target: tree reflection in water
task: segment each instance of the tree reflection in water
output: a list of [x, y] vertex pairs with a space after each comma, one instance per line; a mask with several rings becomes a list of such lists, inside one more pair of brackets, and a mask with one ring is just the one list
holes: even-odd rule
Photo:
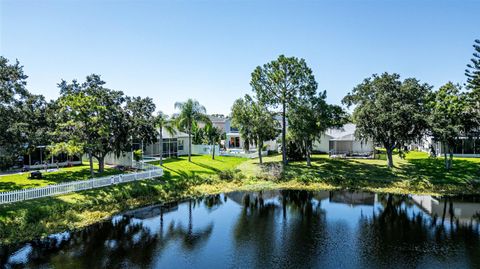
[[272, 199], [266, 200], [262, 191], [256, 195], [252, 193], [246, 193], [243, 200], [243, 207], [234, 227], [235, 255], [251, 262], [250, 266], [258, 268], [287, 267], [307, 268], [312, 266], [319, 257], [325, 237], [325, 211], [320, 207], [320, 203], [313, 200], [313, 192], [284, 190], [279, 193], [278, 200]]
[[[167, 268], [185, 267], [210, 268], [214, 267], [255, 268], [371, 268], [410, 267], [414, 268], [463, 267], [480, 267], [480, 203], [465, 199], [449, 198], [438, 200], [428, 196], [404, 196], [343, 191], [327, 192], [316, 192], [285, 190], [243, 193], [239, 192], [223, 195], [215, 195], [162, 207], [154, 206], [127, 212], [111, 221], [97, 224], [79, 231], [29, 243], [20, 254], [12, 255], [14, 245], [0, 249], [0, 268], [7, 263], [8, 257], [15, 257], [6, 267], [97, 268]], [[17, 260], [23, 255], [27, 263], [23, 264]]]
[[453, 202], [451, 198], [445, 198], [442, 216], [435, 215], [430, 218], [424, 215], [422, 211], [412, 211], [412, 200], [405, 196], [387, 195], [379, 195], [379, 203], [383, 206], [370, 216], [361, 215], [358, 234], [360, 246], [358, 248], [362, 253], [363, 263], [368, 267], [405, 267], [409, 268], [435, 266], [435, 262], [445, 262], [442, 266], [448, 267], [448, 262], [458, 259], [459, 251], [467, 257], [460, 257], [473, 266], [480, 266], [480, 257], [479, 253], [480, 247], [479, 224], [473, 220], [467, 223], [460, 223], [453, 213]]

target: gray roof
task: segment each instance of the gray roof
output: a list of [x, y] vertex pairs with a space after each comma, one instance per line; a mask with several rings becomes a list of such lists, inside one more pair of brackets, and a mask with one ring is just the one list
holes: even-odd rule
[[351, 141], [356, 140], [354, 134], [356, 129], [356, 125], [351, 123], [347, 123], [349, 124], [345, 124], [342, 128], [336, 128], [328, 129], [326, 133], [326, 135], [330, 136], [332, 139], [330, 140], [336, 140]]

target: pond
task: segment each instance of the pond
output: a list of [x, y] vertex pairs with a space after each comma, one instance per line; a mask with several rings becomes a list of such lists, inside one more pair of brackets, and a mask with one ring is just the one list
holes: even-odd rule
[[480, 199], [476, 197], [439, 198], [427, 196], [377, 194], [364, 192], [328, 191], [311, 192], [303, 191], [235, 192], [161, 206], [152, 206], [123, 213], [109, 221], [96, 224], [79, 231], [52, 235], [46, 239], [31, 242], [18, 246], [10, 246], [0, 249], [0, 264], [8, 268], [229, 268], [467, 268], [480, 268]]

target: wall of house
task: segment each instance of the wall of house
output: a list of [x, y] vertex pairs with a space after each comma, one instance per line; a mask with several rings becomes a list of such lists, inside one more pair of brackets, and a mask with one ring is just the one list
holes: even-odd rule
[[312, 147], [313, 151], [317, 152], [328, 153], [329, 151], [329, 142], [331, 138], [328, 136], [324, 134], [323, 134], [320, 139], [319, 139], [314, 142]]
[[371, 141], [363, 142], [358, 140], [354, 140], [352, 146], [352, 151], [355, 152], [369, 152], [374, 150], [374, 146], [372, 142]]
[[107, 155], [105, 158], [105, 164], [110, 165], [114, 165], [131, 166], [132, 164], [132, 152], [125, 152], [118, 156], [118, 158], [115, 154], [111, 153], [107, 154]]
[[[211, 155], [212, 153], [212, 145], [198, 145], [192, 144], [192, 154], [203, 155]], [[215, 155], [219, 155], [220, 154], [220, 150], [219, 145], [215, 145]]]
[[[188, 137], [181, 137], [177, 138], [178, 142], [178, 155], [180, 156], [184, 155], [188, 155], [189, 149], [189, 142]], [[183, 150], [182, 147], [182, 142], [183, 144]]]

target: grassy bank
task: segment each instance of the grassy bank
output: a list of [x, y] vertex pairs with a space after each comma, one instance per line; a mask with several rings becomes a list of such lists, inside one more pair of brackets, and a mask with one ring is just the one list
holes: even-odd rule
[[[0, 192], [39, 187], [54, 184], [71, 181], [84, 180], [91, 178], [89, 166], [87, 165], [61, 168], [57, 171], [51, 172], [45, 172], [45, 170], [41, 170], [43, 177], [42, 179], [29, 179], [30, 172], [26, 172], [4, 175], [0, 175]], [[106, 167], [104, 172], [95, 174], [95, 177], [101, 177], [121, 173], [121, 171]], [[94, 164], [94, 169], [98, 170], [98, 164]]]
[[331, 189], [351, 189], [398, 193], [417, 193], [437, 195], [470, 194], [480, 194], [478, 180], [480, 159], [455, 159], [452, 171], [444, 171], [442, 159], [429, 159], [427, 154], [412, 152], [405, 159], [395, 158], [396, 168], [388, 170], [384, 160], [346, 159], [330, 159], [324, 155], [313, 155], [312, 167], [307, 167], [304, 162], [295, 162], [290, 164], [285, 171], [285, 178], [280, 178], [277, 171], [280, 166], [280, 156], [271, 156], [264, 158], [265, 164], [261, 167], [256, 159], [250, 160], [232, 157], [218, 157], [212, 161], [210, 156], [193, 156], [192, 163], [188, 162], [186, 158], [172, 159], [164, 163], [165, 175], [162, 179], [145, 181], [113, 186], [71, 194], [28, 201], [0, 206], [0, 244], [4, 244], [26, 240], [56, 232], [82, 227], [107, 218], [116, 213], [132, 208], [158, 202], [175, 200], [196, 196], [237, 190], [288, 189], [306, 189], [310, 190]]

